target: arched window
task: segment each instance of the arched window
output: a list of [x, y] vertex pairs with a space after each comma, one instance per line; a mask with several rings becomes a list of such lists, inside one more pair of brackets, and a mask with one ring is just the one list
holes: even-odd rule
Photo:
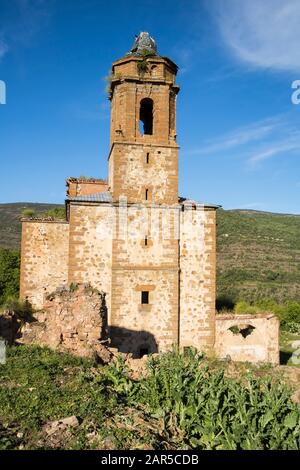
[[141, 100], [140, 105], [140, 131], [142, 135], [152, 135], [153, 133], [153, 103], [152, 99], [148, 98], [145, 98]]

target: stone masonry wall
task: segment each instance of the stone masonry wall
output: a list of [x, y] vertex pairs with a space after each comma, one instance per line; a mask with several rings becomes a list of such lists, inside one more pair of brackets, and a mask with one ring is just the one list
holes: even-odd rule
[[[175, 221], [178, 211], [173, 208], [155, 208], [142, 210], [137, 207], [130, 206], [125, 214], [126, 232], [122, 234], [119, 232], [113, 243], [112, 284], [111, 325], [111, 336], [113, 344], [123, 352], [131, 352], [137, 357], [141, 349], [147, 349], [151, 352], [165, 351], [171, 349], [172, 345], [178, 343], [178, 239], [174, 239], [172, 232], [170, 237], [164, 226], [163, 218], [170, 219], [170, 231], [173, 232]], [[149, 237], [145, 246], [144, 220], [151, 215], [152, 221], [148, 224]], [[149, 304], [141, 304], [141, 291], [149, 291]], [[154, 220], [159, 221], [155, 230], [153, 226]], [[120, 217], [124, 217], [121, 212]]]
[[[112, 320], [110, 326], [110, 335], [113, 346], [118, 348], [122, 352], [131, 352], [134, 357], [139, 357], [142, 349], [147, 349], [149, 353], [164, 352], [172, 349], [172, 345], [178, 344], [178, 269], [125, 269], [115, 269], [113, 270], [112, 295]], [[141, 293], [144, 289], [149, 291], [149, 304], [141, 305]]]
[[216, 214], [215, 210], [205, 210], [185, 207], [185, 211], [181, 213], [180, 226], [180, 347], [193, 346], [200, 350], [212, 350], [215, 338], [215, 293], [216, 271]]
[[68, 274], [69, 231], [69, 226], [67, 222], [59, 222], [36, 220], [27, 220], [22, 222], [21, 263], [20, 296], [23, 299], [27, 298], [37, 309], [43, 307], [43, 300], [45, 291], [51, 291], [67, 282]]
[[[155, 74], [144, 74], [142, 82], [140, 76], [137, 71], [135, 62], [134, 66], [136, 70], [135, 77], [135, 82], [128, 74], [128, 66], [120, 64], [116, 73], [123, 76], [114, 82], [113, 93], [111, 99], [111, 145], [118, 140], [130, 142], [136, 142], [145, 143], [149, 142], [166, 145], [172, 143], [176, 137], [175, 115], [176, 111], [176, 99], [170, 99], [170, 96], [176, 95], [179, 89], [175, 84], [175, 73], [167, 74], [162, 73], [160, 78]], [[140, 131], [140, 103], [143, 98], [150, 98], [153, 102], [153, 135], [142, 135]], [[173, 115], [172, 127], [169, 119]], [[155, 67], [155, 71], [159, 70], [161, 66]]]
[[108, 319], [110, 314], [111, 273], [113, 214], [113, 207], [108, 205], [83, 204], [77, 203], [70, 203], [70, 210], [69, 267], [68, 283], [89, 283], [100, 291], [104, 291], [107, 295], [106, 299], [108, 311]]
[[223, 358], [229, 356], [233, 361], [267, 362], [275, 364], [279, 364], [279, 319], [273, 314], [259, 314], [257, 315], [217, 315], [216, 320], [216, 336], [215, 351], [218, 357]]
[[[148, 201], [158, 204], [177, 204], [178, 200], [178, 151], [177, 147], [167, 146], [115, 143], [110, 156], [110, 174], [113, 170], [113, 175], [110, 175], [110, 183], [112, 187], [113, 199], [118, 203], [120, 196], [126, 196], [129, 203], [146, 203], [145, 193], [148, 188]], [[149, 162], [147, 164], [147, 153]]]

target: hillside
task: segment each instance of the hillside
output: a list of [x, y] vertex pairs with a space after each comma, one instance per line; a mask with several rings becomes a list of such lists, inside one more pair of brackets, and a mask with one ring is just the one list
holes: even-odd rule
[[218, 295], [226, 295], [233, 300], [241, 299], [250, 300], [256, 300], [264, 298], [271, 298], [280, 302], [287, 299], [300, 300], [300, 216], [241, 210], [228, 211], [220, 210], [218, 214], [218, 234], [217, 238], [218, 250]]
[[[218, 210], [218, 233], [217, 237], [218, 255], [218, 296], [223, 298], [224, 303], [240, 299], [251, 300], [257, 300], [261, 298], [272, 298], [278, 302], [288, 299], [300, 300], [300, 216], [277, 214], [263, 212], [239, 210], [226, 211]], [[15, 203], [13, 204], [0, 204], [0, 247], [17, 248], [20, 243], [20, 214], [24, 208], [33, 208], [38, 214], [58, 206], [49, 204]]]
[[45, 212], [58, 206], [53, 204], [27, 203], [10, 203], [6, 204], [0, 204], [0, 247], [7, 248], [18, 248], [20, 245], [21, 227], [20, 218], [23, 210], [27, 208], [33, 210], [37, 213]]

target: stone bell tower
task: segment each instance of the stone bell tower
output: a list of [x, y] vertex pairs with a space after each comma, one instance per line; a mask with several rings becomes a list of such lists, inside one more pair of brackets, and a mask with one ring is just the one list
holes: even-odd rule
[[109, 183], [114, 201], [118, 201], [120, 196], [126, 196], [129, 203], [152, 202], [158, 204], [178, 204], [178, 146], [176, 142], [176, 98], [179, 88], [175, 82], [178, 67], [169, 59], [158, 55], [155, 42], [148, 33], [142, 32], [139, 36], [129, 54], [113, 63], [110, 94], [111, 104], [111, 132], [110, 139], [111, 147], [109, 159]]
[[[179, 333], [178, 316], [179, 302], [178, 298], [179, 248], [178, 238], [166, 234], [162, 222], [167, 218], [173, 232], [178, 218], [178, 148], [176, 141], [176, 98], [179, 88], [175, 82], [178, 67], [169, 59], [158, 55], [155, 42], [148, 33], [142, 32], [137, 38], [133, 47], [127, 55], [113, 63], [112, 70], [110, 94], [111, 106], [111, 124], [109, 164], [109, 187], [115, 207], [120, 207], [120, 201], [126, 198], [126, 214], [119, 215], [116, 225], [126, 225], [122, 235], [114, 236], [112, 250], [112, 278], [110, 319], [112, 344], [122, 351], [132, 351], [136, 356], [171, 348], [173, 344], [178, 344]], [[143, 225], [145, 217], [148, 222], [146, 229]], [[155, 235], [153, 228], [156, 222]]]

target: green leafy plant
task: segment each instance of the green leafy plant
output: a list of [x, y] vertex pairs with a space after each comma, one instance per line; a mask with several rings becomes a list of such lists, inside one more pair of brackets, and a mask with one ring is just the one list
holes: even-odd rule
[[66, 218], [65, 209], [64, 207], [57, 207], [55, 208], [54, 208], [42, 213], [40, 217], [51, 218], [54, 220], [57, 219], [64, 219]]
[[33, 218], [35, 215], [35, 211], [34, 209], [26, 208], [22, 211], [22, 217], [27, 218]]
[[79, 287], [78, 283], [74, 283], [72, 282], [69, 287], [70, 292], [73, 292], [77, 291]]
[[2, 249], [0, 247], [0, 307], [9, 297], [18, 297], [19, 290], [20, 268], [20, 252], [16, 250]]
[[167, 354], [149, 363], [150, 374], [141, 382], [139, 399], [145, 405], [148, 412], [163, 420], [164, 435], [179, 448], [183, 443], [189, 447], [199, 449], [299, 449], [300, 435], [300, 416], [299, 407], [290, 401], [290, 391], [278, 380], [273, 382], [271, 378], [257, 378], [250, 374], [246, 375], [242, 380], [231, 379], [226, 377], [222, 368], [215, 371], [210, 371], [207, 365], [202, 363], [201, 358], [194, 352], [187, 357], [177, 353]]
[[143, 60], [138, 62], [137, 65], [138, 70], [139, 74], [143, 74], [147, 72], [148, 70], [148, 63], [146, 59], [144, 58]]
[[148, 71], [149, 65], [147, 59], [150, 57], [155, 55], [155, 52], [152, 51], [147, 49], [144, 49], [141, 54], [142, 60], [137, 63], [138, 72], [142, 75]]

